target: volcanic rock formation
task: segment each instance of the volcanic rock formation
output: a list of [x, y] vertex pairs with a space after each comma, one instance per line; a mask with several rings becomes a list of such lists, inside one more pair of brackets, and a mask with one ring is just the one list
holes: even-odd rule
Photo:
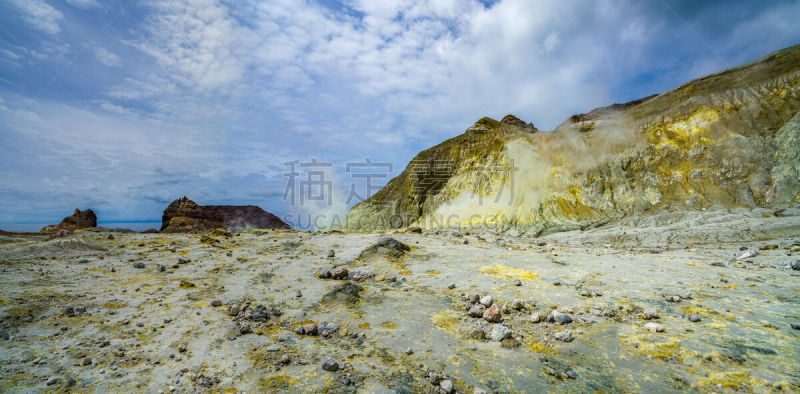
[[290, 229], [289, 225], [276, 216], [256, 206], [236, 206], [220, 205], [200, 206], [185, 196], [172, 202], [163, 212], [161, 232], [204, 232], [218, 228], [222, 228], [232, 231], [250, 228], [275, 229]]
[[471, 225], [511, 227], [537, 233], [589, 228], [617, 219], [658, 210], [688, 212], [712, 208], [797, 206], [800, 196], [800, 44], [773, 53], [753, 62], [697, 79], [665, 93], [572, 116], [553, 131], [531, 133], [524, 122], [510, 115], [499, 121], [483, 117], [461, 134], [419, 153], [401, 173], [376, 194], [353, 207], [348, 214], [348, 226], [352, 231], [413, 226], [428, 228]]
[[97, 227], [97, 218], [94, 212], [90, 209], [81, 212], [79, 209], [75, 209], [74, 213], [70, 216], [66, 217], [57, 225], [49, 225], [44, 227], [39, 231], [50, 233], [62, 230], [73, 231], [77, 229]]

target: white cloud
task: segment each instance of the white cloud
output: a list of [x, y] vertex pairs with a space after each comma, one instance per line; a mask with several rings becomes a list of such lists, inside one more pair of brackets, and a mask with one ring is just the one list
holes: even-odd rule
[[60, 30], [59, 21], [63, 18], [63, 14], [48, 4], [43, 0], [8, 0], [22, 12], [23, 19], [32, 25], [37, 29], [50, 34], [57, 34]]
[[107, 66], [117, 66], [121, 65], [121, 60], [119, 56], [102, 47], [98, 47], [95, 51], [95, 58], [103, 64]]
[[96, 1], [98, 0], [67, 0], [68, 3], [76, 7], [86, 9], [98, 7], [100, 7], [100, 4]]

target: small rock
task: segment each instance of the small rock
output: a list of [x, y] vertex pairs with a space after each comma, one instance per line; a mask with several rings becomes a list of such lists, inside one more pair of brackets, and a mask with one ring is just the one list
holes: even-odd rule
[[340, 267], [336, 267], [338, 268], [335, 268], [330, 271], [331, 277], [333, 279], [346, 279], [348, 276], [348, 271], [346, 268]]
[[569, 330], [565, 330], [567, 331], [563, 331], [555, 333], [553, 337], [557, 340], [560, 341], [567, 342], [571, 342], [574, 338]]
[[455, 289], [456, 287], [455, 283], [451, 283], [448, 287], [448, 289]]
[[695, 314], [691, 314], [688, 316], [688, 320], [691, 322], [699, 322], [701, 321], [701, 317], [699, 315]]
[[531, 316], [531, 321], [534, 323], [540, 323], [542, 320], [542, 316], [538, 313], [533, 313]]
[[338, 362], [331, 358], [328, 358], [328, 359], [324, 361], [322, 365], [322, 369], [326, 371], [335, 372], [339, 370], [339, 366]]
[[335, 252], [332, 248], [331, 251], [330, 249], [327, 255], [328, 258], [332, 258], [335, 257]]
[[790, 262], [790, 266], [792, 270], [800, 270], [800, 260], [793, 260]]
[[494, 301], [492, 296], [491, 295], [487, 295], [487, 296], [481, 298], [479, 301], [483, 306], [488, 307], [492, 305]]
[[249, 322], [243, 322], [239, 324], [238, 330], [240, 335], [243, 335], [248, 334], [252, 332], [252, 328]]
[[515, 338], [513, 337], [512, 337], [504, 339], [501, 343], [502, 348], [512, 349], [518, 347], [521, 343]]
[[304, 326], [303, 327], [305, 335], [317, 335], [318, 331], [318, 329], [317, 325], [312, 323], [313, 324], [308, 324]]
[[481, 297], [477, 294], [474, 294], [470, 296], [469, 301], [472, 305], [473, 304], [479, 303]]
[[555, 322], [562, 325], [568, 324], [573, 322], [573, 320], [571, 316], [565, 313], [559, 312], [557, 312], [553, 314], [554, 323]]
[[516, 278], [515, 280], [514, 278], [513, 285], [516, 286], [522, 286], [522, 283], [520, 279]]
[[800, 324], [796, 323], [791, 323], [790, 325], [792, 329], [796, 330], [800, 330]]
[[286, 364], [290, 363], [290, 356], [286, 353], [282, 355], [281, 359], [281, 363]]
[[651, 322], [644, 325], [645, 329], [651, 332], [663, 332], [665, 329], [663, 325], [657, 323]]
[[218, 307], [222, 305], [222, 302], [220, 300], [216, 299], [212, 301], [211, 304], [212, 307]]
[[305, 333], [305, 331], [303, 327], [302, 326], [298, 326], [295, 330], [295, 332], [299, 335], [304, 335]]
[[496, 323], [502, 321], [502, 315], [500, 309], [496, 304], [492, 304], [492, 306], [487, 309], [482, 316], [485, 321]]
[[280, 347], [276, 345], [271, 345], [267, 347], [266, 347], [265, 351], [270, 352], [276, 352], [280, 351]]
[[62, 379], [58, 376], [51, 376], [46, 382], [47, 386], [51, 386], [56, 384], [60, 382], [61, 380]]
[[408, 355], [410, 355], [414, 353], [412, 347], [411, 349], [410, 347], [406, 349], [405, 353]]
[[444, 392], [448, 394], [453, 393], [454, 389], [453, 382], [450, 380], [442, 380], [440, 383], [440, 387]]
[[510, 329], [505, 326], [501, 324], [493, 325], [490, 335], [491, 339], [498, 342], [510, 337], [511, 337], [512, 333]]
[[737, 258], [737, 259], [742, 260], [754, 257], [758, 255], [760, 253], [756, 250], [754, 249], [750, 249], [748, 250]]
[[476, 388], [473, 390], [473, 394], [487, 394], [487, 391], [481, 388]]
[[89, 357], [87, 357], [83, 359], [81, 364], [83, 365], [81, 366], [87, 366], [92, 364], [93, 362], [91, 358]]
[[512, 302], [511, 307], [512, 309], [516, 310], [520, 310], [524, 308], [524, 303], [523, 301], [519, 299], [516, 299]]
[[644, 320], [659, 319], [660, 317], [659, 313], [656, 308], [645, 308], [642, 314], [642, 317]]
[[474, 304], [476, 305], [472, 305], [468, 312], [471, 317], [475, 317], [478, 318], [483, 317], [484, 311], [485, 313], [485, 308], [480, 304]]
[[295, 295], [296, 298], [302, 298], [302, 296], [303, 296], [301, 291], [299, 290], [298, 289]]
[[319, 278], [324, 279], [330, 279], [331, 277], [331, 275], [330, 270], [323, 270], [318, 276]]
[[238, 314], [240, 309], [240, 305], [238, 304], [231, 304], [233, 305], [229, 305], [227, 309], [227, 314], [230, 316], [237, 316]]
[[133, 264], [133, 266], [134, 268], [141, 269], [145, 268], [145, 264], [142, 262], [137, 262]]
[[178, 258], [178, 264], [186, 264], [190, 262], [190, 260], [185, 258]]

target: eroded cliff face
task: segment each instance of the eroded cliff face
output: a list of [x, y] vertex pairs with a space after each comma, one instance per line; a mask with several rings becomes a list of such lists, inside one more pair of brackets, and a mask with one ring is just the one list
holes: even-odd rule
[[202, 232], [220, 228], [235, 231], [250, 228], [275, 229], [289, 229], [289, 225], [276, 216], [256, 206], [235, 206], [219, 205], [201, 206], [184, 196], [173, 201], [163, 212], [161, 232], [171, 233], [190, 232]]
[[722, 206], [781, 207], [800, 203], [800, 45], [773, 53], [754, 62], [697, 79], [663, 94], [628, 103], [615, 105], [571, 117], [552, 132], [539, 132], [521, 121], [499, 122], [486, 117], [477, 122], [464, 133], [418, 154], [403, 172], [378, 193], [354, 207], [348, 215], [349, 228], [356, 231], [417, 226], [428, 228], [468, 225], [506, 226], [541, 232], [590, 227], [619, 218], [655, 210], [698, 210]]

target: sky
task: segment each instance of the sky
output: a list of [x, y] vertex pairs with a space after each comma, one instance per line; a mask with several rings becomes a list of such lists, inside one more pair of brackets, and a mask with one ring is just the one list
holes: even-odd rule
[[[337, 210], [368, 194], [365, 173], [374, 174], [368, 181], [378, 186], [400, 173], [416, 153], [459, 134], [484, 115], [499, 119], [510, 112], [544, 130], [551, 130], [570, 115], [672, 89], [697, 77], [753, 60], [774, 51], [800, 42], [800, 1], [732, 1], [432, 0], [428, 1], [340, 0], [0, 0], [0, 229], [15, 230], [25, 223], [56, 223], [77, 208], [93, 208], [101, 222], [158, 221], [168, 202], [185, 195], [201, 204], [255, 204], [282, 217], [309, 210], [290, 197], [301, 193], [309, 171], [324, 171], [321, 176], [337, 193]], [[288, 162], [310, 163], [314, 160], [332, 165], [297, 167], [299, 176], [291, 178]], [[346, 166], [368, 160], [381, 166]]]

